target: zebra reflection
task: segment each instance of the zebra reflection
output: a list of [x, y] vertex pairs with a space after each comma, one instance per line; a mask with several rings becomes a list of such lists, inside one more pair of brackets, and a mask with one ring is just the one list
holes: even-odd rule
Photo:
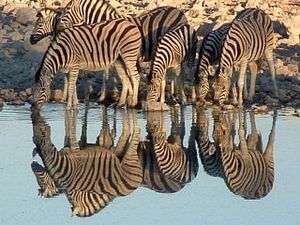
[[[265, 150], [263, 150], [262, 136], [257, 130], [255, 122], [255, 117], [253, 112], [249, 112], [250, 117], [251, 131], [247, 136], [246, 122], [245, 118], [246, 114], [241, 112], [237, 113], [224, 113], [216, 111], [213, 112], [214, 127], [213, 128], [213, 142], [209, 141], [208, 130], [208, 119], [204, 111], [197, 111], [197, 128], [196, 141], [198, 145], [200, 158], [205, 171], [210, 175], [223, 178], [230, 191], [246, 199], [259, 199], [265, 197], [272, 189], [274, 181], [274, 171], [273, 148], [275, 136], [275, 131], [277, 112], [274, 112], [272, 127]], [[234, 143], [237, 129], [239, 139], [239, 144]], [[238, 118], [238, 130], [236, 127], [236, 121]]]
[[123, 127], [122, 134], [119, 141], [114, 148], [110, 141], [102, 142], [106, 139], [102, 128], [95, 144], [82, 141], [87, 139], [84, 136], [86, 132], [82, 135], [81, 141], [76, 143], [76, 111], [70, 111], [66, 113], [66, 130], [65, 147], [58, 151], [51, 141], [50, 134], [50, 128], [39, 113], [34, 112], [32, 116], [33, 130], [33, 141], [36, 146], [35, 150], [41, 158], [45, 167], [42, 166], [35, 162], [32, 163], [32, 168], [39, 184], [41, 194], [46, 197], [51, 197], [61, 192], [65, 193], [72, 206], [72, 214], [79, 216], [90, 216], [107, 206], [115, 197], [128, 195], [140, 186], [143, 178], [142, 168], [137, 153], [140, 136], [140, 132], [136, 122], [135, 115], [131, 114], [123, 114]]
[[163, 119], [165, 115], [161, 112], [151, 112], [147, 113], [147, 129], [148, 135], [146, 136], [146, 140], [140, 143], [139, 154], [144, 169], [143, 186], [160, 193], [172, 193], [180, 191], [186, 184], [190, 182], [196, 177], [198, 170], [198, 163], [195, 142], [195, 124], [194, 122], [191, 128], [191, 133], [189, 139], [189, 143], [187, 148], [183, 146], [183, 139], [185, 135], [185, 126], [184, 122], [185, 120], [183, 110], [181, 113], [181, 118], [179, 123], [179, 117], [177, 109], [176, 110], [172, 109], [171, 114], [171, 133], [169, 137], [167, 137]]

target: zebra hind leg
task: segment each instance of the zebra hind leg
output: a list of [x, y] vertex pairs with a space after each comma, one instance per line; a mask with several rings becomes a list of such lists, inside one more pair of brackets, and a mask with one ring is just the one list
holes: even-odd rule
[[127, 76], [126, 71], [122, 64], [119, 62], [115, 64], [115, 67], [122, 84], [122, 89], [119, 101], [117, 104], [118, 107], [122, 107], [125, 106], [128, 92], [132, 92], [132, 87], [130, 81]]
[[251, 75], [250, 82], [250, 87], [249, 94], [247, 100], [247, 101], [251, 103], [253, 102], [253, 98], [255, 94], [255, 87], [257, 74], [258, 70], [258, 66], [257, 66], [256, 62], [251, 62], [250, 64], [249, 62], [249, 67]]
[[241, 63], [240, 74], [239, 73], [238, 86], [238, 101], [239, 107], [242, 107], [243, 105], [243, 89], [246, 88], [244, 85], [246, 71], [247, 65], [247, 63]]
[[77, 104], [75, 103], [78, 103], [76, 88], [76, 83], [78, 76], [78, 69], [74, 69], [69, 71], [68, 84], [68, 98], [67, 105], [66, 109], [69, 110], [77, 107]]

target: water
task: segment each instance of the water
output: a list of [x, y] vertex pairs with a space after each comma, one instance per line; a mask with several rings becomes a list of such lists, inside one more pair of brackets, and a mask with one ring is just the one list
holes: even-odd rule
[[[0, 224], [8, 225], [13, 224], [108, 224], [144, 224], [148, 225], [157, 224], [225, 224], [270, 224], [274, 225], [291, 224], [296, 224], [300, 214], [300, 197], [299, 193], [300, 177], [300, 153], [298, 148], [300, 144], [299, 134], [300, 130], [300, 119], [293, 117], [286, 117], [279, 115], [276, 122], [274, 152], [275, 178], [272, 189], [265, 197], [255, 200], [247, 200], [231, 192], [222, 178], [210, 176], [205, 172], [199, 159], [198, 148], [197, 152], [199, 164], [199, 169], [196, 177], [179, 191], [171, 194], [156, 192], [145, 187], [141, 187], [124, 197], [118, 197], [102, 210], [91, 217], [83, 218], [71, 216], [71, 206], [64, 193], [52, 198], [43, 198], [38, 195], [38, 184], [30, 166], [33, 160], [42, 162], [38, 156], [32, 157], [32, 151], [35, 146], [32, 141], [32, 124], [29, 106], [20, 107], [5, 106], [0, 114], [0, 138], [1, 142], [0, 155], [2, 159], [0, 165]], [[58, 149], [62, 148], [64, 144], [65, 126], [65, 115], [62, 105], [48, 105], [41, 113], [51, 129], [51, 140]], [[88, 112], [87, 121], [87, 143], [94, 143], [101, 128], [103, 107], [91, 106]], [[264, 115], [255, 115], [257, 130], [261, 133], [264, 147], [265, 147], [271, 130], [273, 118], [272, 113]], [[116, 140], [120, 137], [122, 129], [122, 111], [107, 110], [108, 120], [111, 126], [116, 118]], [[187, 107], [184, 112], [185, 129], [184, 146], [188, 145], [193, 115], [191, 107]], [[145, 126], [149, 117], [141, 112], [136, 112], [137, 123], [141, 130], [141, 140], [145, 140], [147, 134]], [[77, 140], [80, 138], [82, 122], [84, 118], [85, 107], [81, 106], [76, 121]], [[167, 134], [170, 134], [171, 118], [169, 113], [164, 113], [163, 118]], [[209, 135], [212, 141], [213, 122], [212, 111], [208, 110], [203, 116], [207, 115], [209, 119]], [[150, 123], [161, 125], [160, 114], [154, 114]], [[247, 113], [247, 129], [250, 130], [249, 115]], [[235, 142], [239, 141], [236, 132]], [[133, 120], [129, 122], [132, 130]], [[131, 118], [135, 117], [130, 114]]]

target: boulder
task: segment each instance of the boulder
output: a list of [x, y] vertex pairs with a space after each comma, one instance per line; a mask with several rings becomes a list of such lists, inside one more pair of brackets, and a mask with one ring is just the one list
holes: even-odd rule
[[17, 9], [16, 14], [16, 21], [21, 24], [24, 25], [28, 25], [35, 21], [36, 17], [36, 10], [35, 10], [31, 8], [26, 7], [22, 7], [22, 8]]
[[0, 110], [4, 105], [4, 101], [1, 97], [0, 100]]

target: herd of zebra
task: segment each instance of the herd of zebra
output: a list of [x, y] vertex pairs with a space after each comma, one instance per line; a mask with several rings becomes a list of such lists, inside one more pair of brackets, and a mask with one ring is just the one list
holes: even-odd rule
[[[36, 161], [32, 162], [31, 167], [39, 186], [39, 193], [47, 199], [64, 192], [71, 205], [72, 213], [78, 216], [91, 216], [107, 206], [116, 197], [128, 195], [140, 187], [147, 188], [160, 193], [172, 193], [180, 191], [198, 175], [199, 170], [198, 153], [205, 172], [209, 175], [221, 178], [232, 193], [247, 199], [260, 199], [267, 195], [272, 189], [274, 180], [274, 170], [273, 149], [277, 112], [274, 113], [273, 124], [265, 150], [263, 150], [262, 136], [256, 129], [254, 112], [238, 112], [226, 113], [219, 110], [213, 111], [213, 119], [214, 123], [212, 136], [214, 141], [210, 141], [208, 118], [205, 112], [199, 108], [197, 110], [193, 109], [192, 123], [188, 140], [188, 147], [184, 147], [183, 141], [185, 134], [185, 108], [171, 107], [171, 131], [168, 137], [165, 125], [165, 115], [160, 112], [151, 112], [147, 113], [146, 137], [142, 141], [135, 111], [118, 111], [122, 116], [123, 125], [121, 134], [116, 145], [114, 141], [117, 133], [115, 115], [109, 117], [106, 107], [102, 111], [103, 118], [100, 132], [94, 143], [87, 143], [87, 128], [88, 106], [86, 106], [82, 122], [81, 136], [79, 142], [76, 137], [77, 110], [65, 110], [65, 138], [64, 147], [58, 151], [51, 140], [51, 128], [37, 110], [32, 113], [33, 135], [33, 141], [36, 147], [32, 155], [38, 154], [42, 160], [43, 166]], [[251, 128], [249, 133], [246, 125], [247, 115], [249, 115]], [[237, 132], [239, 139], [239, 143], [235, 144], [235, 136]], [[108, 124], [109, 118], [113, 118], [112, 127]], [[238, 127], [235, 125], [238, 120]]]
[[[274, 95], [278, 96], [273, 57], [274, 39], [274, 32], [279, 33], [283, 38], [288, 38], [288, 31], [284, 25], [277, 21], [272, 21], [265, 12], [257, 8], [248, 8], [238, 13], [231, 23], [224, 24], [219, 28], [210, 32], [202, 39], [194, 28], [190, 26], [184, 12], [177, 8], [168, 6], [159, 7], [136, 16], [122, 15], [105, 0], [71, 0], [64, 9], [55, 9], [44, 8], [38, 12], [36, 25], [30, 40], [33, 45], [47, 36], [52, 35], [52, 41], [35, 76], [35, 81], [33, 87], [33, 107], [40, 108], [44, 102], [48, 102], [50, 95], [50, 86], [55, 75], [60, 71], [67, 72], [64, 88], [64, 99], [67, 103], [67, 109], [74, 108], [78, 105], [76, 82], [80, 71], [97, 71], [104, 70], [104, 77], [108, 78], [110, 69], [113, 65], [123, 86], [117, 106], [124, 106], [135, 107], [140, 102], [138, 98], [140, 80], [141, 62], [151, 62], [150, 72], [147, 78], [147, 90], [146, 105], [150, 107], [153, 103], [165, 104], [166, 71], [170, 68], [175, 69], [175, 77], [172, 81], [172, 95], [176, 87], [182, 105], [187, 102], [184, 90], [184, 80], [189, 77], [193, 80], [192, 89], [192, 101], [201, 105], [205, 104], [211, 85], [215, 94], [213, 98], [216, 103], [222, 104], [228, 100], [229, 90], [232, 90], [232, 103], [242, 106], [244, 98], [252, 102], [255, 91], [255, 83], [259, 64], [264, 57], [268, 61], [274, 87]], [[246, 74], [247, 64], [251, 72], [250, 90], [248, 95], [247, 79]], [[240, 73], [237, 80], [233, 74], [233, 70], [240, 66]], [[211, 75], [210, 68], [217, 65], [216, 73]], [[104, 86], [101, 97], [105, 96], [105, 81]]]

